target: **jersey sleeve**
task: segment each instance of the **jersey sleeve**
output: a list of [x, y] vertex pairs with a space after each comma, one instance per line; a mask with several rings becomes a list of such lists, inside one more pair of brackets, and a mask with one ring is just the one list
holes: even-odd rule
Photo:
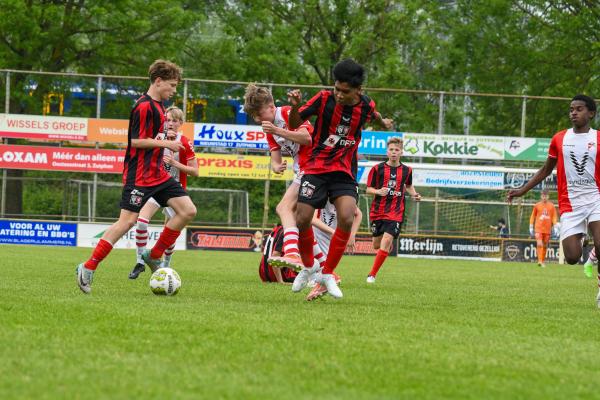
[[372, 122], [375, 118], [377, 112], [375, 102], [371, 99], [370, 98], [369, 105], [369, 110], [371, 110], [367, 113], [366, 122]]
[[197, 157], [196, 156], [192, 146], [188, 138], [182, 135], [181, 139], [182, 143], [184, 146], [184, 157], [186, 161], [188, 161], [192, 160]]
[[131, 139], [138, 139], [153, 138], [152, 126], [153, 116], [153, 111], [151, 106], [149, 102], [139, 102], [133, 110], [130, 124], [131, 130]]
[[268, 134], [266, 136], [269, 147], [269, 151], [273, 151], [280, 150], [281, 148], [277, 142], [275, 140], [272, 135]]
[[299, 113], [302, 120], [305, 121], [310, 117], [317, 114], [320, 108], [323, 101], [323, 93], [326, 91], [320, 91], [299, 109]]
[[530, 218], [529, 224], [532, 225], [534, 225], [537, 215], [537, 206], [536, 204], [533, 208]]
[[413, 171], [411, 167], [408, 167], [408, 172], [406, 181], [406, 185], [408, 186], [412, 186], [413, 182], [412, 173]]
[[559, 135], [554, 135], [552, 139], [551, 140], [548, 152], [548, 157], [553, 158], [558, 158], [559, 151], [558, 136]]
[[367, 181], [367, 187], [378, 188], [376, 187], [377, 183], [376, 181], [377, 179], [377, 173], [378, 165], [375, 165], [370, 169]]
[[291, 107], [287, 106], [281, 108], [281, 115], [283, 118], [285, 122], [287, 129], [293, 131], [298, 131], [298, 130], [303, 128], [307, 130], [312, 137], [313, 127], [309, 120], [306, 120], [297, 128], [295, 129], [290, 129], [289, 126], [289, 114]]

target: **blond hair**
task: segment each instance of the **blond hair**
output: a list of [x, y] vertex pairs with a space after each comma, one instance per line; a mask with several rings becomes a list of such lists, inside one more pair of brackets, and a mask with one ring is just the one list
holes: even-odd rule
[[161, 78], [163, 80], [176, 80], [180, 83], [182, 75], [182, 70], [177, 64], [165, 60], [159, 59], [155, 60], [149, 68], [148, 73], [151, 83], [153, 83], [157, 78]]
[[390, 144], [394, 144], [400, 147], [401, 148], [403, 148], [403, 139], [398, 137], [393, 137], [388, 140], [387, 145], [388, 147]]
[[244, 110], [251, 118], [257, 115], [263, 107], [267, 106], [274, 103], [273, 97], [269, 89], [264, 87], [260, 87], [254, 84], [249, 84], [246, 89], [244, 99]]
[[172, 105], [166, 109], [166, 114], [171, 114], [172, 118], [181, 122], [185, 122], [184, 115], [183, 111], [178, 107], [174, 105]]

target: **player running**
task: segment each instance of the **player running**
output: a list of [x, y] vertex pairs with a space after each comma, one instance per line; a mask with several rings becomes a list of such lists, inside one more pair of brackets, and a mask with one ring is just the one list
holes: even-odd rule
[[263, 130], [266, 134], [271, 156], [271, 168], [276, 173], [283, 173], [287, 168], [287, 163], [282, 157], [282, 152], [289, 154], [294, 160], [293, 168], [295, 175], [293, 181], [276, 207], [276, 211], [280, 218], [283, 228], [283, 255], [277, 256], [273, 255], [268, 261], [271, 265], [279, 267], [289, 267], [299, 270], [303, 267], [298, 248], [298, 229], [296, 225], [295, 212], [302, 170], [310, 149], [312, 128], [311, 124], [307, 121], [301, 124], [295, 129], [289, 129], [289, 118], [290, 106], [276, 107], [271, 92], [266, 88], [251, 84], [247, 86], [244, 101], [244, 111], [257, 123], [261, 123]]
[[90, 294], [93, 275], [98, 265], [110, 252], [117, 241], [134, 226], [141, 209], [152, 196], [163, 207], [170, 206], [176, 214], [167, 222], [157, 242], [151, 251], [146, 250], [141, 256], [154, 272], [159, 267], [163, 253], [174, 243], [187, 223], [193, 219], [196, 214], [196, 209], [190, 198], [179, 182], [175, 181], [164, 167], [163, 160], [164, 148], [178, 153], [184, 149], [180, 142], [160, 139], [160, 134], [166, 132], [164, 101], [172, 97], [181, 78], [181, 69], [175, 64], [162, 60], [156, 60], [149, 68], [150, 87], [146, 93], [136, 101], [130, 116], [128, 134], [128, 142], [124, 162], [122, 198], [120, 204], [121, 212], [118, 220], [105, 231], [88, 260], [78, 265], [76, 272], [77, 283], [82, 292]]
[[[163, 161], [167, 170], [175, 180], [179, 182], [185, 190], [187, 186], [187, 175], [195, 176], [199, 176], [198, 164], [192, 145], [188, 139], [179, 132], [184, 122], [184, 115], [182, 110], [175, 106], [171, 106], [166, 110], [167, 130], [166, 139], [179, 142], [184, 146], [184, 150], [177, 152], [173, 152], [165, 149]], [[136, 279], [140, 273], [145, 272], [145, 266], [142, 255], [146, 248], [148, 237], [148, 225], [153, 216], [161, 207], [154, 198], [150, 198], [141, 210], [137, 220], [136, 231], [136, 264], [129, 275], [129, 279]], [[165, 250], [164, 257], [161, 267], [170, 267], [171, 258], [176, 244], [173, 244]], [[162, 209], [165, 216], [165, 224], [174, 216], [175, 212], [171, 207], [166, 207]]]
[[[309, 159], [306, 163], [301, 181], [296, 212], [296, 220], [299, 231], [299, 249], [303, 264], [303, 268], [292, 285], [293, 292], [299, 292], [306, 286], [312, 275], [319, 270], [319, 263], [313, 258], [313, 247], [314, 237], [311, 224], [315, 209], [323, 208], [328, 200], [334, 204], [338, 219], [338, 225], [332, 237], [326, 261], [322, 271], [316, 278], [318, 283], [325, 285], [329, 294], [335, 298], [344, 296], [336, 283], [333, 273], [341, 258], [348, 242], [355, 213], [358, 194], [358, 185], [356, 181], [357, 163], [357, 149], [360, 142], [362, 129], [365, 124], [373, 120], [379, 122], [387, 129], [391, 129], [392, 121], [381, 117], [380, 113], [375, 110], [375, 103], [361, 92], [361, 86], [364, 80], [364, 68], [351, 59], [345, 59], [334, 66], [333, 73], [335, 81], [333, 90], [324, 90], [319, 92], [305, 104], [301, 106], [302, 96], [299, 90], [293, 90], [288, 95], [292, 106], [289, 116], [289, 128], [296, 128], [312, 116], [316, 116]], [[306, 300], [312, 300], [317, 297], [309, 295]]]
[[276, 282], [282, 284], [291, 284], [294, 280], [297, 274], [292, 268], [274, 268], [268, 264], [268, 259], [271, 257], [284, 255], [283, 244], [284, 234], [283, 225], [278, 224], [267, 237], [265, 241], [263, 253], [259, 267], [259, 276], [263, 282]]
[[370, 211], [371, 229], [373, 237], [373, 246], [377, 251], [372, 268], [367, 278], [367, 283], [374, 283], [377, 274], [391, 250], [394, 241], [399, 235], [404, 217], [405, 205], [405, 193], [409, 194], [414, 201], [421, 201], [421, 196], [416, 191], [412, 184], [412, 168], [400, 163], [403, 149], [403, 140], [395, 137], [388, 140], [387, 147], [387, 154], [388, 160], [374, 166], [369, 173], [366, 193], [374, 196]]
[[[590, 127], [590, 122], [596, 114], [596, 105], [593, 99], [584, 95], [577, 95], [570, 101], [569, 116], [572, 123], [572, 128], [558, 132], [552, 138], [547, 159], [544, 165], [522, 188], [509, 191], [507, 195], [507, 201], [511, 202], [513, 198], [522, 196], [545, 179], [557, 166], [558, 196], [561, 229], [560, 236], [566, 262], [571, 265], [578, 262], [582, 255], [582, 240], [589, 227], [593, 238], [596, 254], [600, 248], [600, 182], [596, 171], [600, 170], [600, 158], [598, 152], [600, 141], [598, 131]], [[600, 308], [600, 290], [597, 297], [597, 304]], [[600, 273], [598, 279], [600, 288]]]
[[545, 267], [545, 258], [553, 227], [559, 232], [559, 228], [556, 210], [553, 203], [548, 200], [548, 190], [544, 189], [541, 193], [541, 201], [534, 205], [530, 219], [530, 225], [529, 227], [530, 235], [536, 239], [536, 245], [538, 261], [538, 265], [543, 268]]

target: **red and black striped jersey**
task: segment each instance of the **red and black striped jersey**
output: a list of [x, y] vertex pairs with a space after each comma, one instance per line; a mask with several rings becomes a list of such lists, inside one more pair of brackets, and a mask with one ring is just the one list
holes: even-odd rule
[[131, 112], [130, 117], [128, 133], [128, 144], [124, 161], [123, 180], [124, 185], [128, 185], [144, 187], [156, 186], [168, 180], [170, 176], [166, 170], [163, 163], [163, 148], [153, 148], [147, 149], [135, 148], [131, 146], [131, 139], [165, 139], [165, 111], [163, 103], [152, 99], [148, 94], [144, 94], [136, 103]]
[[[269, 266], [267, 261], [272, 256], [274, 251], [282, 255], [284, 254], [283, 248], [284, 230], [281, 225], [277, 225], [269, 235], [265, 241], [263, 253], [259, 267], [259, 275], [262, 281], [267, 282], [277, 282], [277, 279], [273, 271], [273, 267]], [[282, 279], [286, 282], [293, 282], [296, 275], [295, 271], [289, 268], [281, 268]]]
[[372, 167], [368, 177], [367, 186], [372, 188], [379, 189], [383, 187], [389, 188], [387, 195], [382, 196], [376, 195], [371, 205], [370, 214], [370, 220], [388, 220], [402, 222], [405, 208], [405, 187], [412, 185], [412, 168], [401, 163], [396, 167], [390, 166], [385, 161]]
[[298, 110], [302, 120], [306, 120], [312, 116], [316, 115], [312, 137], [312, 146], [309, 159], [304, 168], [305, 174], [321, 174], [336, 171], [342, 171], [356, 179], [357, 167], [357, 151], [361, 138], [363, 126], [371, 120], [375, 112], [375, 102], [365, 95], [360, 95], [360, 101], [354, 106], [339, 105], [335, 100], [333, 90], [323, 90], [317, 94]]

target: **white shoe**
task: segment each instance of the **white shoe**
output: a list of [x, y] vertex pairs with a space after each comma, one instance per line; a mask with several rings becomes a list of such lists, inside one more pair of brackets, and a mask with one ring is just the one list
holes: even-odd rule
[[299, 292], [305, 288], [315, 273], [320, 270], [320, 266], [317, 260], [314, 261], [313, 267], [309, 268], [304, 268], [299, 272], [294, 281], [292, 285], [292, 292]]
[[367, 283], [375, 283], [375, 277], [369, 275], [366, 280]]
[[599, 290], [596, 300], [598, 308], [600, 308], [600, 290]]
[[336, 282], [334, 274], [322, 274], [319, 282], [327, 288], [327, 292], [333, 297], [337, 299], [342, 298], [343, 295]]
[[82, 263], [77, 266], [76, 272], [77, 282], [80, 289], [83, 293], [87, 294], [91, 293], [91, 285], [93, 278], [94, 271], [86, 268], [83, 263]]

